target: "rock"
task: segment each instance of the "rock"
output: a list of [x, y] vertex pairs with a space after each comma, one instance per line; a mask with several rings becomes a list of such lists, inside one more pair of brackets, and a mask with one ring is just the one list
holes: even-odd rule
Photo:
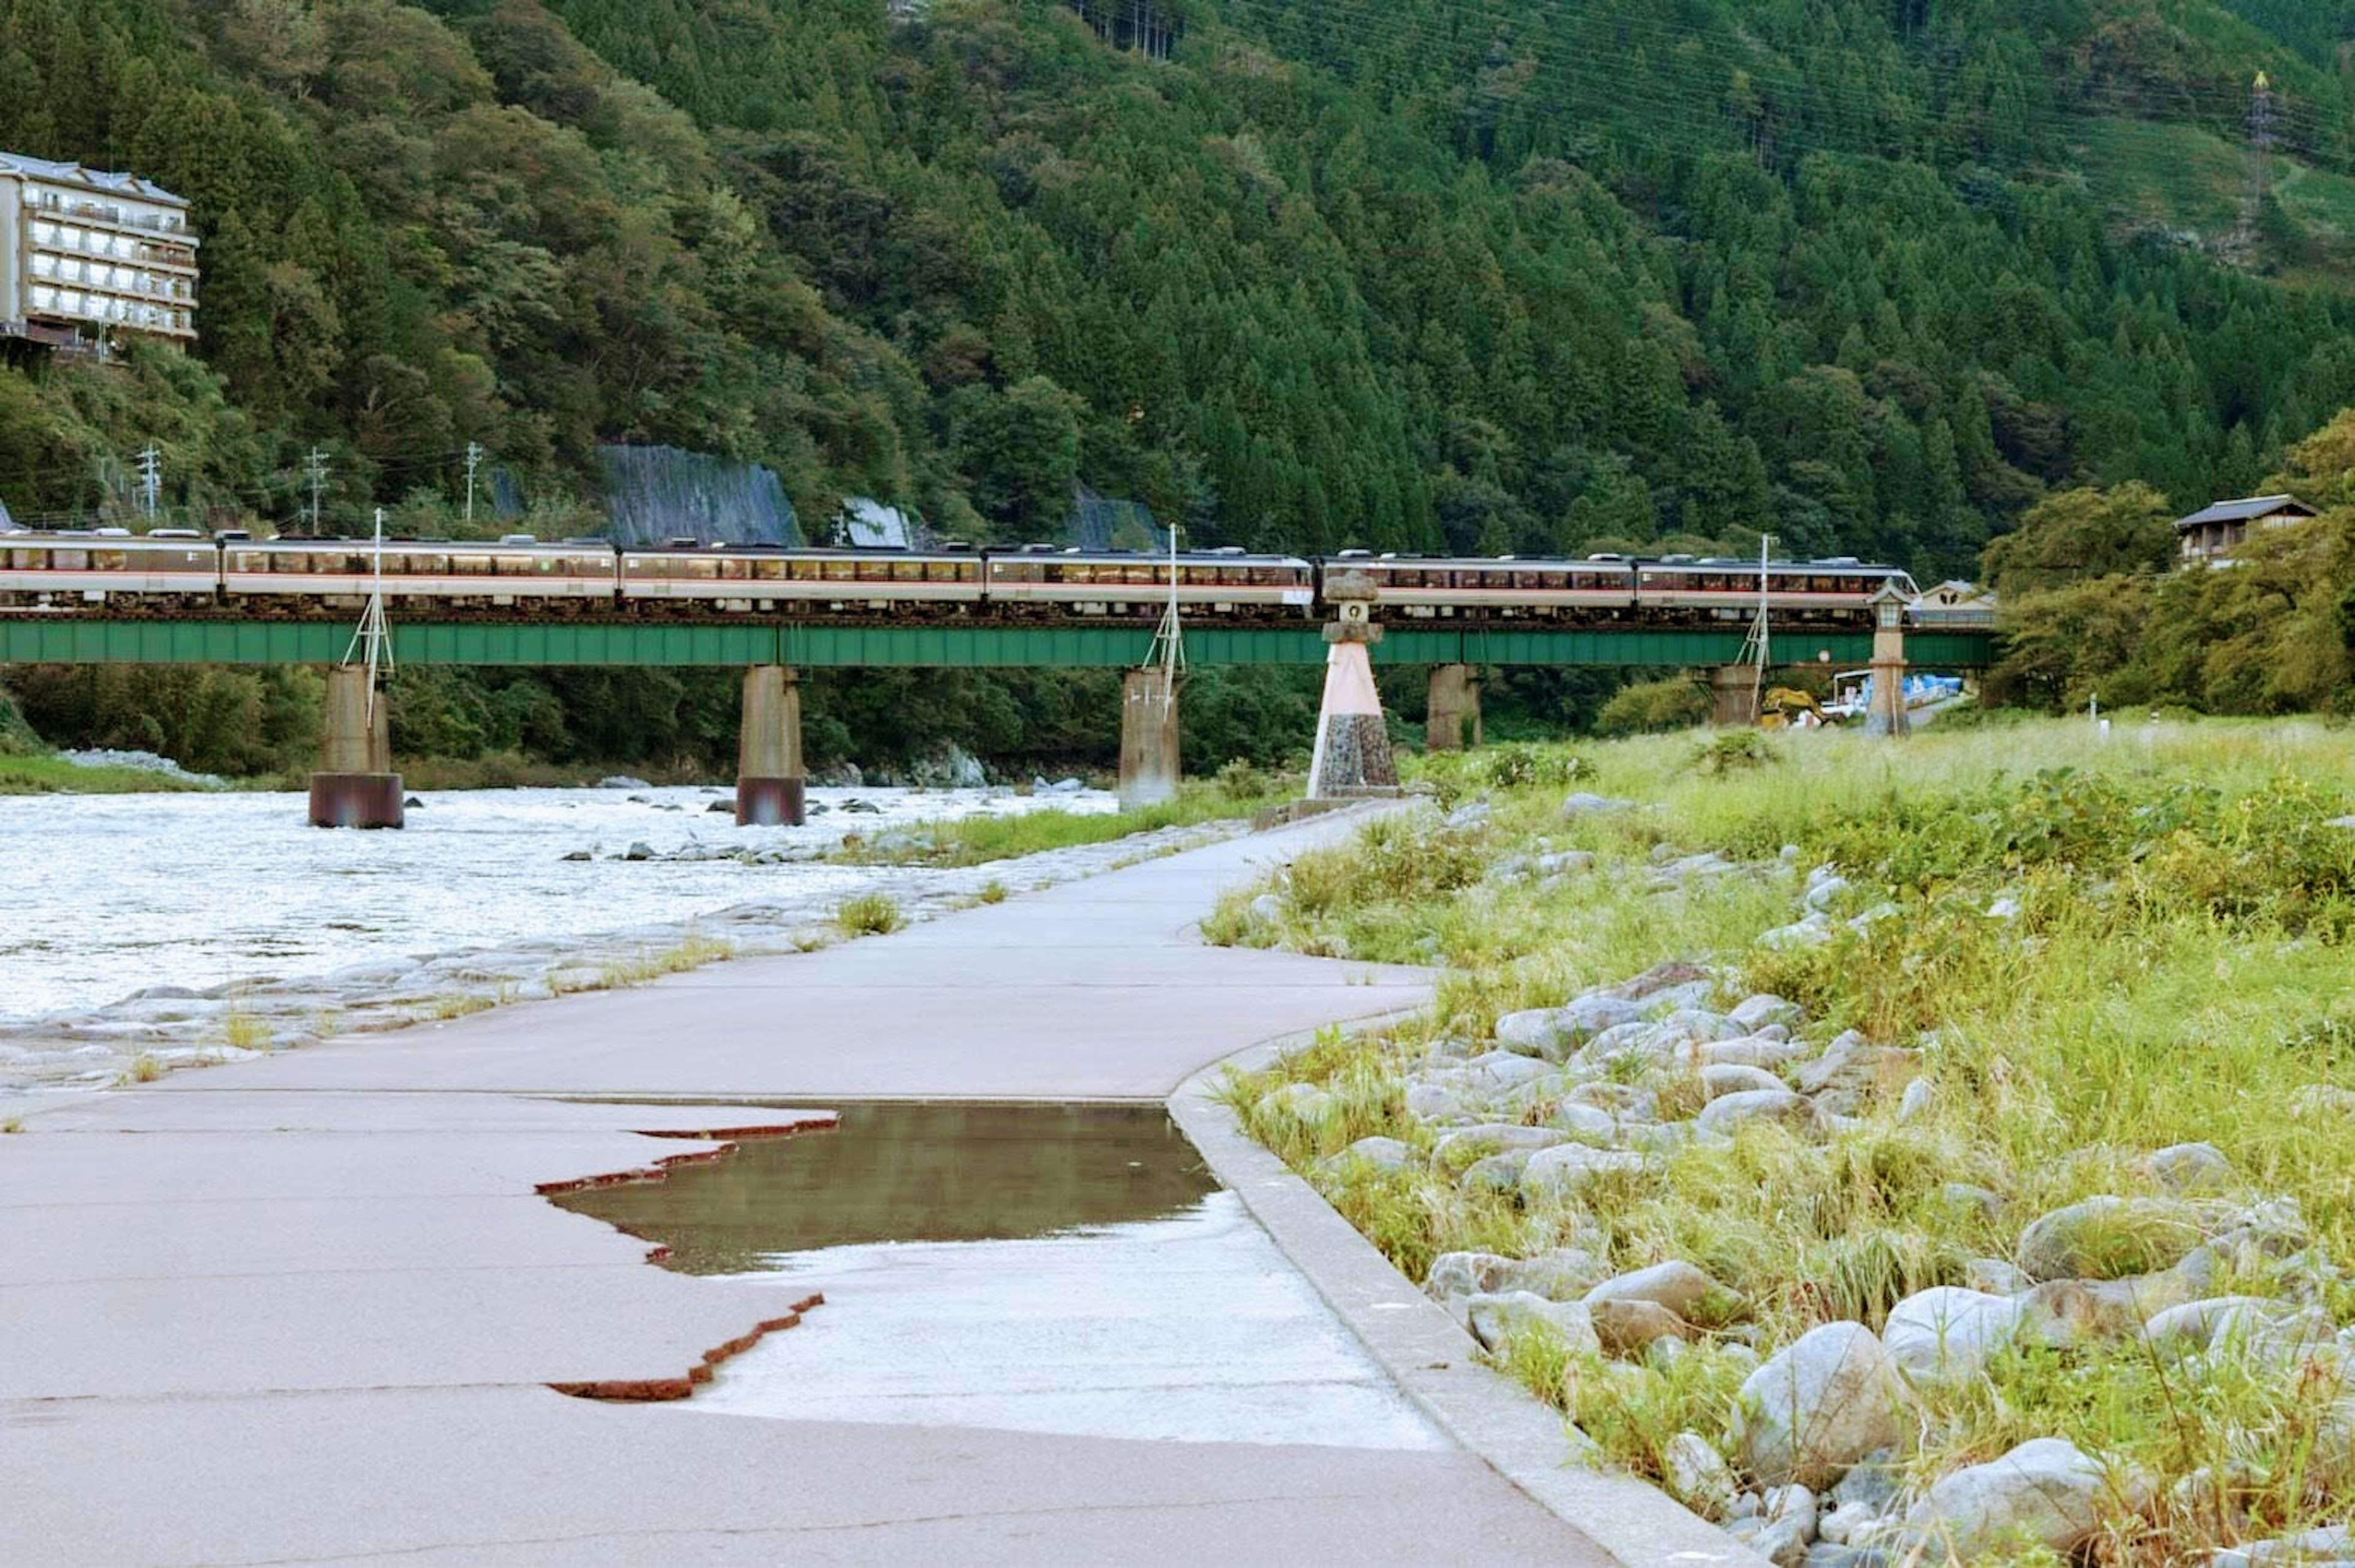
[[1285, 1115], [1305, 1122], [1316, 1121], [1328, 1109], [1335, 1101], [1329, 1093], [1308, 1083], [1294, 1083], [1281, 1085], [1262, 1095], [1255, 1104], [1255, 1113], [1263, 1116]]
[[1847, 1470], [1827, 1494], [1836, 1508], [1860, 1507], [1870, 1509], [1876, 1517], [1886, 1513], [1897, 1499], [1902, 1489], [1894, 1449], [1871, 1454]]
[[1505, 1015], [1497, 1021], [1496, 1039], [1508, 1049], [1557, 1061], [1563, 1060], [1570, 1051], [1612, 1028], [1638, 1021], [1643, 1010], [1633, 1001], [1604, 996], [1582, 997], [1561, 1008], [1529, 1009]]
[[1493, 1294], [1504, 1289], [1504, 1282], [1516, 1264], [1516, 1260], [1492, 1253], [1474, 1252], [1454, 1252], [1440, 1254], [1433, 1260], [1423, 1288], [1433, 1299], [1444, 1301], [1452, 1297]]
[[1797, 1068], [1796, 1079], [1799, 1090], [1812, 1096], [1835, 1088], [1859, 1093], [1888, 1092], [1901, 1087], [1919, 1073], [1920, 1052], [1904, 1048], [1871, 1045], [1853, 1030], [1837, 1038], [1820, 1057]]
[[1900, 1123], [1908, 1123], [1918, 1119], [1928, 1112], [1933, 1097], [1933, 1085], [1928, 1078], [1916, 1078], [1906, 1085], [1899, 1104], [1897, 1117]]
[[2001, 1296], [2018, 1295], [2029, 1290], [2032, 1284], [2016, 1266], [2003, 1260], [1986, 1258], [1967, 1260], [1963, 1268], [1966, 1285], [1975, 1291]]
[[1993, 1356], [2013, 1339], [2024, 1308], [2022, 1301], [2012, 1297], [1943, 1285], [1919, 1292], [1899, 1303], [1890, 1311], [1881, 1337], [1891, 1360], [1913, 1383], [1934, 1385], [1962, 1381], [1980, 1374]]
[[1708, 981], [1710, 977], [1706, 970], [1689, 961], [1671, 959], [1656, 965], [1631, 979], [1604, 989], [1598, 994], [1631, 1001], [1643, 1001], [1676, 987]]
[[1584, 1103], [1564, 1102], [1554, 1106], [1545, 1118], [1546, 1125], [1582, 1142], [1607, 1146], [1617, 1138], [1620, 1127], [1619, 1118], [1610, 1112]]
[[1545, 1063], [1507, 1051], [1491, 1051], [1471, 1059], [1455, 1071], [1465, 1084], [1478, 1093], [1497, 1093], [1547, 1076], [1550, 1070]]
[[2278, 1305], [2264, 1298], [2249, 1296], [2230, 1296], [2192, 1300], [2158, 1312], [2142, 1328], [2148, 1343], [2163, 1359], [2173, 1360], [2189, 1353], [2206, 1350], [2213, 1339], [2231, 1332], [2245, 1332]]
[[1710, 1063], [1701, 1069], [1700, 1077], [1704, 1090], [1713, 1098], [1731, 1093], [1748, 1091], [1783, 1092], [1787, 1087], [1778, 1077], [1762, 1068], [1736, 1063]]
[[2153, 1152], [2143, 1163], [2145, 1168], [2157, 1182], [2178, 1193], [2208, 1191], [2230, 1186], [2234, 1175], [2230, 1161], [2214, 1145], [2204, 1142], [2177, 1144]]
[[1653, 1039], [1663, 1046], [1699, 1046], [1737, 1037], [1739, 1029], [1721, 1015], [1689, 1007], [1677, 1008], [1653, 1023]]
[[627, 775], [611, 775], [598, 781], [594, 787], [601, 789], [616, 790], [645, 790], [653, 787], [645, 781]]
[[1410, 1115], [1426, 1122], [1453, 1120], [1466, 1115], [1466, 1109], [1461, 1096], [1453, 1088], [1426, 1082], [1409, 1083], [1403, 1094], [1404, 1107]]
[[1833, 902], [1853, 886], [1849, 880], [1835, 873], [1820, 877], [1811, 874], [1802, 898], [1803, 908], [1811, 912], [1828, 912]]
[[733, 803], [726, 800], [716, 800], [707, 804], [705, 809], [708, 814], [734, 815], [735, 807]]
[[1729, 1296], [1733, 1294], [1700, 1267], [1681, 1260], [1671, 1260], [1611, 1277], [1589, 1291], [1585, 1299], [1590, 1307], [1607, 1301], [1636, 1301], [1655, 1304], [1683, 1320], [1701, 1315], [1704, 1306], [1713, 1297]]
[[584, 862], [592, 861], [595, 858], [592, 850], [585, 849], [578, 849], [563, 855], [560, 859], [567, 862]]
[[1954, 1181], [1942, 1184], [1939, 1189], [1939, 1200], [1949, 1208], [1962, 1213], [1976, 1213], [1991, 1221], [2000, 1215], [2003, 1206], [2003, 1199], [1992, 1190], [1974, 1184]]
[[2180, 1260], [2204, 1239], [2195, 1215], [2186, 1205], [2171, 1200], [2101, 1195], [2049, 1212], [2029, 1225], [2018, 1246], [2018, 1264], [2030, 1278], [2041, 1281], [2066, 1279], [2111, 1279], [2168, 1268]]
[[1849, 1466], [1901, 1440], [1907, 1396], [1895, 1368], [1878, 1339], [1860, 1323], [1838, 1323], [1817, 1327], [1773, 1357], [1742, 1382], [1737, 1404], [1742, 1457], [1751, 1472], [1768, 1485], [1825, 1486]]
[[[1699, 1058], [1705, 1065], [1738, 1065], [1770, 1070], [1806, 1056], [1808, 1048], [1786, 1040], [1753, 1036], [1705, 1044], [1700, 1050]], [[1779, 1078], [1775, 1086], [1782, 1086]]]
[[1280, 920], [1284, 914], [1285, 905], [1282, 896], [1273, 892], [1263, 892], [1252, 899], [1249, 905], [1251, 915], [1259, 920], [1271, 923]]
[[2318, 1568], [2329, 1562], [2355, 1559], [2355, 1526], [2341, 1524], [2322, 1527], [2294, 1535], [2251, 1542], [2214, 1552], [2210, 1559], [2210, 1568], [2275, 1568], [2278, 1565], [2307, 1564]]
[[1818, 1535], [1821, 1540], [1845, 1545], [1859, 1528], [1881, 1517], [1878, 1509], [1861, 1501], [1839, 1505], [1818, 1520]]
[[1467, 1320], [1473, 1336], [1490, 1350], [1501, 1350], [1511, 1339], [1532, 1330], [1555, 1334], [1572, 1353], [1599, 1354], [1600, 1345], [1585, 1307], [1578, 1303], [1552, 1302], [1528, 1291], [1514, 1291], [1502, 1294], [1473, 1296], [1466, 1303]]
[[1505, 1151], [1476, 1160], [1466, 1167], [1457, 1178], [1459, 1190], [1509, 1193], [1521, 1189], [1525, 1172], [1533, 1155], [1529, 1149]]
[[1067, 777], [1050, 784], [1043, 781], [1034, 781], [1034, 793], [1061, 795], [1075, 795], [1083, 791], [1084, 787], [1083, 782], [1075, 777]]
[[1987, 918], [2000, 920], [2012, 920], [2018, 918], [2022, 909], [2021, 901], [2015, 895], [2002, 894], [1991, 901], [1984, 912]]
[[1815, 1130], [1817, 1124], [1816, 1107], [1810, 1100], [1787, 1089], [1779, 1087], [1726, 1093], [1710, 1101], [1694, 1122], [1705, 1133], [1730, 1135], [1736, 1127], [1751, 1122], [1771, 1121], [1802, 1133]]
[[1593, 1299], [1591, 1295], [1586, 1303], [1593, 1327], [1605, 1352], [1617, 1357], [1639, 1357], [1656, 1341], [1665, 1339], [1682, 1341], [1691, 1337], [1692, 1327], [1668, 1308], [1651, 1301], [1639, 1299]]
[[1564, 798], [1561, 810], [1563, 816], [1573, 819], [1592, 816], [1611, 814], [1632, 809], [1635, 803], [1627, 800], [1604, 796], [1587, 792], [1573, 792]]
[[1566, 1142], [1569, 1135], [1550, 1128], [1492, 1123], [1476, 1125], [1448, 1133], [1433, 1145], [1432, 1157], [1434, 1164], [1444, 1168], [1455, 1168], [1488, 1155], [1512, 1151], [1530, 1151]]
[[405, 809], [419, 809], [425, 808], [427, 804], [421, 798], [412, 795], [404, 797], [402, 804]]
[[861, 797], [855, 797], [842, 802], [840, 809], [846, 813], [858, 815], [879, 815], [882, 808], [875, 803]]
[[1550, 1249], [1526, 1260], [1514, 1261], [1505, 1272], [1495, 1289], [1525, 1291], [1556, 1301], [1580, 1300], [1603, 1273], [1601, 1264], [1585, 1250], [1571, 1247]]
[[2291, 1115], [2303, 1118], [2342, 1117], [2355, 1116], [2355, 1091], [2327, 1083], [2302, 1086], [2292, 1094], [2289, 1104]]
[[1521, 1172], [1520, 1185], [1525, 1193], [1540, 1198], [1565, 1198], [1574, 1194], [1599, 1177], [1641, 1169], [1643, 1156], [1631, 1151], [1597, 1149], [1580, 1143], [1564, 1143], [1529, 1154]]
[[1378, 1171], [1389, 1172], [1410, 1168], [1416, 1163], [1413, 1147], [1401, 1140], [1392, 1137], [1375, 1136], [1359, 1139], [1322, 1163], [1330, 1168], [1357, 1162]]
[[650, 846], [643, 841], [633, 841], [621, 858], [626, 861], [642, 862], [654, 859], [654, 852]]
[[1706, 1520], [1718, 1521], [1729, 1518], [1741, 1493], [1729, 1466], [1712, 1445], [1695, 1432], [1682, 1431], [1671, 1437], [1662, 1450], [1662, 1472], [1667, 1492]]
[[1796, 1005], [1770, 993], [1756, 993], [1746, 997], [1729, 1011], [1727, 1016], [1744, 1031], [1753, 1031], [1773, 1025], [1796, 1025], [1799, 1020], [1802, 1011]]
[[1563, 877], [1592, 870], [1597, 859], [1592, 852], [1583, 850], [1563, 850], [1544, 853], [1536, 857], [1531, 865], [1535, 872], [1545, 879]]
[[1905, 1517], [1908, 1533], [1966, 1563], [1995, 1555], [2006, 1549], [2034, 1544], [2065, 1554], [2097, 1529], [2107, 1479], [2102, 1467], [2072, 1444], [2058, 1438], [2040, 1438], [2022, 1443], [1996, 1460], [1954, 1471], [1934, 1483]]

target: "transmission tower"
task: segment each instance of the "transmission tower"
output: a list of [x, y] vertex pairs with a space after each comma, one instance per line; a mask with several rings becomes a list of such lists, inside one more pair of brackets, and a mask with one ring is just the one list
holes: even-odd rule
[[369, 596], [343, 663], [347, 667], [363, 663], [368, 673], [366, 714], [373, 723], [373, 709], [379, 677], [393, 668], [389, 625], [385, 611], [382, 586], [384, 511], [380, 507], [375, 509], [372, 576]]
[[308, 523], [310, 532], [315, 536], [319, 531], [322, 496], [327, 477], [327, 454], [315, 445], [305, 456], [310, 495]]
[[144, 513], [151, 527], [156, 518], [160, 495], [161, 460], [159, 450], [151, 443], [139, 453], [140, 481]]
[[2277, 104], [2266, 73], [2261, 70], [2254, 77], [2245, 123], [2245, 178], [2233, 241], [2236, 257], [2244, 263], [2254, 261], [2258, 222], [2269, 187], [2272, 155], [2276, 145]]
[[465, 449], [465, 476], [466, 489], [464, 518], [470, 527], [474, 520], [477, 469], [484, 454], [482, 446], [477, 443], [470, 441]]
[[1758, 607], [1737, 662], [1752, 667], [1752, 688], [1748, 707], [1748, 720], [1755, 722], [1763, 711], [1764, 684], [1770, 661], [1769, 593], [1770, 590], [1769, 559], [1774, 536], [1763, 535], [1761, 540], [1758, 587]]

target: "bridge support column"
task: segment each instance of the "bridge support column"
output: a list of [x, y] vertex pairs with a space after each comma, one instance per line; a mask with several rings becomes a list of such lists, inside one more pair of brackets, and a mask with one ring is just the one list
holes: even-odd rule
[[1123, 672], [1118, 794], [1123, 810], [1162, 803], [1174, 795], [1181, 774], [1178, 693], [1162, 667], [1146, 667]]
[[1864, 726], [1867, 735], [1900, 739], [1910, 733], [1911, 721], [1902, 689], [1907, 668], [1902, 627], [1891, 626], [1876, 628], [1870, 663], [1871, 692]]
[[328, 669], [324, 707], [324, 734], [320, 769], [312, 775], [309, 793], [309, 820], [320, 827], [400, 828], [404, 821], [402, 782], [391, 769], [388, 708], [380, 694], [372, 693], [370, 670], [361, 667], [339, 666]]
[[736, 819], [739, 826], [801, 826], [807, 820], [797, 673], [782, 666], [755, 666], [747, 669], [743, 682], [739, 769], [736, 784]]
[[1757, 721], [1758, 676], [1754, 667], [1748, 665], [1714, 667], [1710, 674], [1710, 723], [1717, 726], [1748, 726]]
[[1311, 800], [1394, 795], [1400, 791], [1382, 709], [1370, 667], [1369, 646], [1380, 638], [1382, 628], [1370, 621], [1369, 608], [1376, 591], [1363, 574], [1345, 573], [1327, 582], [1327, 596], [1337, 607], [1338, 618], [1323, 629], [1329, 646], [1327, 676], [1306, 793]]
[[1482, 717], [1479, 678], [1474, 667], [1459, 664], [1433, 666], [1428, 677], [1425, 735], [1427, 752], [1453, 751], [1477, 747], [1482, 741]]

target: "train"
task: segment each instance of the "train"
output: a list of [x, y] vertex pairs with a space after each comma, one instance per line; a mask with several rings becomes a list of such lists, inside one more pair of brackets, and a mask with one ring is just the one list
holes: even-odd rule
[[836, 617], [1155, 618], [1175, 596], [1184, 615], [1230, 621], [1312, 618], [1329, 612], [1328, 586], [1346, 574], [1388, 620], [1624, 624], [1745, 619], [1756, 613], [1762, 592], [1777, 621], [1830, 626], [1870, 624], [1874, 598], [1891, 584], [1911, 604], [1920, 594], [1906, 571], [1850, 558], [1776, 561], [1597, 554], [1581, 560], [1417, 556], [1352, 550], [1317, 559], [1222, 548], [1167, 555], [1051, 547], [893, 549], [713, 544], [687, 540], [641, 547], [596, 539], [383, 539], [98, 528], [0, 533], [0, 613], [311, 618], [353, 612], [380, 591], [389, 610], [456, 616]]

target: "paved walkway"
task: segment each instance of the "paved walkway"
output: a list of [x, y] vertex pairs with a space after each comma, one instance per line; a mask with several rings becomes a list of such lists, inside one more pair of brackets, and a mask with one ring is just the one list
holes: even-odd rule
[[646, 1265], [644, 1244], [544, 1201], [538, 1187], [712, 1149], [692, 1135], [794, 1124], [795, 1111], [656, 1103], [717, 1096], [822, 1107], [833, 1097], [1162, 1097], [1198, 1067], [1268, 1036], [1415, 1005], [1426, 993], [1419, 972], [1199, 946], [1184, 928], [1256, 865], [1340, 827], [1314, 824], [1157, 861], [806, 956], [725, 965], [638, 990], [512, 1008], [437, 1028], [344, 1042], [58, 1106], [0, 1148], [0, 1562], [217, 1563], [397, 1559], [402, 1563], [891, 1562], [996, 1563], [1606, 1563], [1598, 1550], [1467, 1454], [1296, 1445], [1135, 1442], [977, 1429], [677, 1415], [559, 1394], [549, 1385], [675, 1383], [711, 1352], [789, 1319], [776, 1286], [691, 1278]]

